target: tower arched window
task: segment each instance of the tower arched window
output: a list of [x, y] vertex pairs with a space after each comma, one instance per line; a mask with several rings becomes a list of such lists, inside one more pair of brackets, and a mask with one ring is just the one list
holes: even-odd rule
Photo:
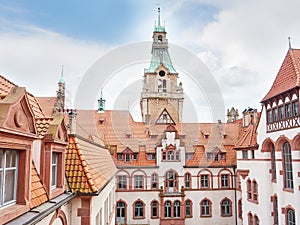
[[287, 142], [286, 141], [283, 145], [283, 161], [284, 179], [284, 188], [291, 189], [293, 189], [293, 175], [292, 160], [292, 156], [291, 147], [289, 143]]
[[158, 35], [158, 41], [161, 42], [162, 42], [163, 38], [162, 35]]
[[191, 188], [191, 174], [189, 173], [185, 173], [184, 177], [185, 179], [185, 188]]

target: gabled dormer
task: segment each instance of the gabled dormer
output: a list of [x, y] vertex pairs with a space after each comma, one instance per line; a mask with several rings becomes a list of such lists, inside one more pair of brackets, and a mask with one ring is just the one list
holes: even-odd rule
[[299, 122], [299, 97], [300, 75], [300, 49], [294, 49], [290, 48], [287, 53], [278, 73], [275, 79], [271, 88], [261, 102], [262, 102], [266, 110], [266, 118], [267, 132], [272, 132], [280, 130], [287, 129], [295, 128], [300, 126]]

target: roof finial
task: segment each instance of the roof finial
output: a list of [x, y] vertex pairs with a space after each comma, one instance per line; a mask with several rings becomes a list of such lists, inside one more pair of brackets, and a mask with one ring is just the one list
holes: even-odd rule
[[291, 44], [291, 37], [288, 37], [289, 47], [289, 49], [292, 49]]

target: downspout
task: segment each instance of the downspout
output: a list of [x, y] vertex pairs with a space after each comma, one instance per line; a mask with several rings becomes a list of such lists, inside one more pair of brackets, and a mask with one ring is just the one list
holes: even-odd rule
[[234, 191], [235, 207], [235, 225], [237, 225], [237, 204], [238, 206], [237, 201], [237, 192], [236, 194], [237, 190], [237, 188], [236, 179], [237, 181], [236, 176], [236, 168], [234, 165], [233, 169], [234, 173], [234, 182], [235, 186]]

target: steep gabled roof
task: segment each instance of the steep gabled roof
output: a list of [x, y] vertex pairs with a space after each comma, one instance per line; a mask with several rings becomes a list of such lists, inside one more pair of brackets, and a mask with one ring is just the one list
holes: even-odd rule
[[234, 149], [253, 149], [257, 149], [258, 148], [257, 139], [257, 129], [260, 119], [261, 113], [258, 113], [257, 117], [259, 118], [255, 124], [251, 123], [250, 123], [248, 127], [244, 128], [243, 132], [240, 139], [237, 142], [234, 147]]
[[300, 77], [300, 49], [289, 49], [282, 64], [278, 73], [275, 79], [271, 88], [262, 101], [263, 102], [275, 96], [284, 92], [292, 89], [296, 87], [299, 87]]
[[38, 173], [33, 162], [32, 161], [31, 168], [31, 193], [30, 204], [30, 208], [32, 208], [36, 207], [49, 200], [49, 196], [48, 196], [45, 188], [42, 183]]
[[68, 181], [70, 188], [73, 193], [98, 193], [113, 177], [117, 170], [112, 159], [112, 158], [107, 149], [102, 148], [98, 145], [82, 138], [73, 136], [69, 136], [69, 144], [66, 151], [66, 158], [65, 167], [66, 177]]

